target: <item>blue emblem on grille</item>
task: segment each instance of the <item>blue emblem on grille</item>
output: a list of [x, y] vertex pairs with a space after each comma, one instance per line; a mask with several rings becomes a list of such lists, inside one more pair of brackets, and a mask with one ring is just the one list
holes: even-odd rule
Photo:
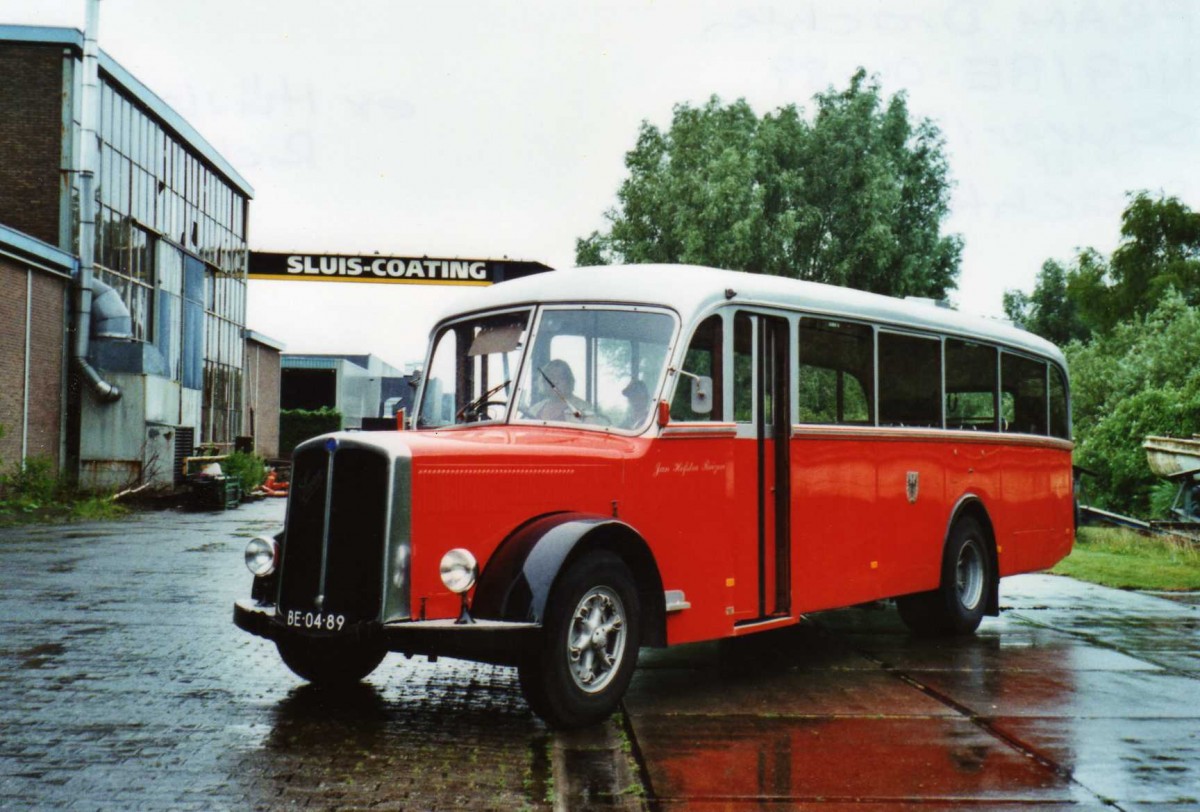
[[326, 440], [325, 445], [326, 450], [331, 454], [335, 452], [338, 446], [338, 442], [336, 438], [330, 438]]

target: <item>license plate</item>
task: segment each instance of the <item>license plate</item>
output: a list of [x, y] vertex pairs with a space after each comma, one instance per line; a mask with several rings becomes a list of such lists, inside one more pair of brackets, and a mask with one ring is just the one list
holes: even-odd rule
[[345, 616], [341, 614], [294, 610], [288, 610], [285, 617], [286, 627], [315, 631], [335, 632], [342, 630], [346, 622]]

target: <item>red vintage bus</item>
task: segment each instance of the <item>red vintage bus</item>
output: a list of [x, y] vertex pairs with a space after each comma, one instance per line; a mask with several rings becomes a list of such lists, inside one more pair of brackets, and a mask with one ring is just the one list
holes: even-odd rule
[[1070, 551], [1073, 537], [1070, 413], [1064, 358], [1053, 345], [1018, 329], [935, 306], [812, 283], [694, 267], [634, 266], [556, 271], [487, 288], [435, 327], [411, 431], [323, 435], [297, 447], [284, 533], [250, 542], [246, 560], [255, 576], [251, 599], [236, 603], [237, 625], [274, 641], [286, 665], [306, 680], [328, 683], [362, 679], [391, 651], [516, 665], [529, 706], [552, 725], [571, 727], [601, 720], [616, 707], [631, 678], [638, 649], [740, 635], [794, 624], [807, 612], [894, 597], [903, 620], [919, 634], [969, 634], [986, 614], [996, 615], [998, 577], [1052, 566]]

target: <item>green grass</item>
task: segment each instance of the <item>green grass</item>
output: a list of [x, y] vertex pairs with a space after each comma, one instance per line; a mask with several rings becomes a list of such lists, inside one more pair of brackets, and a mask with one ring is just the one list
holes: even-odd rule
[[50, 522], [110, 520], [126, 514], [129, 509], [114, 502], [110, 496], [80, 492], [63, 476], [55, 472], [53, 461], [43, 457], [31, 457], [9, 472], [0, 472], [0, 526]]
[[111, 497], [101, 496], [81, 496], [78, 500], [69, 505], [69, 520], [76, 521], [96, 521], [117, 519], [128, 514], [129, 510], [126, 506], [112, 501]]
[[1130, 531], [1112, 528], [1081, 528], [1073, 552], [1055, 567], [1051, 572], [1107, 586], [1126, 589], [1173, 591], [1200, 590], [1200, 547], [1187, 541], [1175, 541], [1162, 537], [1145, 537]]
[[16, 503], [0, 500], [0, 527], [45, 523], [57, 523], [81, 521], [105, 521], [120, 518], [129, 514], [129, 508], [118, 503], [113, 503], [110, 497], [81, 495], [75, 498], [66, 498], [47, 504]]

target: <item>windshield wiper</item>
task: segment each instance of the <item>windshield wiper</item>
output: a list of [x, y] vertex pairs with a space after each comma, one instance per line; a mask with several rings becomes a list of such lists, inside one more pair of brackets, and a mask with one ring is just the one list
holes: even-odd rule
[[582, 412], [572, 405], [568, 399], [545, 372], [543, 368], [538, 368], [539, 373], [549, 386], [551, 390], [563, 403], [576, 419], [582, 419]]
[[[489, 398], [511, 383], [511, 378], [486, 391], [477, 398], [460, 408], [456, 414], [455, 419], [457, 421], [461, 419], [466, 415], [470, 415], [478, 412], [481, 407], [485, 407], [490, 403]], [[503, 405], [507, 406], [507, 401], [502, 403], [497, 401], [497, 405]]]

